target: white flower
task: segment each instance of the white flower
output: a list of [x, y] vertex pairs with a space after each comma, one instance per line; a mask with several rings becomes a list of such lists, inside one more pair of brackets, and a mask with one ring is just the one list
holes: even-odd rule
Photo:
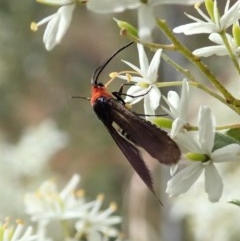
[[14, 227], [8, 223], [10, 221], [6, 220], [4, 223], [0, 223], [0, 233], [1, 233], [0, 237], [0, 241], [33, 241], [38, 240], [37, 235], [33, 235], [32, 232], [33, 230], [31, 226], [27, 227], [27, 228], [24, 233], [24, 225], [22, 221], [20, 220], [17, 221], [17, 225], [18, 226]]
[[70, 24], [72, 18], [72, 14], [75, 7], [75, 4], [71, 4], [64, 6], [60, 7], [56, 13], [49, 16], [37, 23], [32, 23], [31, 25], [31, 29], [35, 31], [39, 28], [38, 27], [46, 23], [48, 23], [43, 36], [43, 41], [47, 50], [52, 50], [56, 45], [60, 43], [66, 32]]
[[87, 1], [87, 8], [92, 11], [99, 13], [104, 13], [119, 12], [123, 11], [127, 9], [138, 9], [138, 19], [139, 31], [138, 33], [140, 38], [146, 41], [150, 41], [151, 39], [151, 33], [155, 25], [155, 21], [154, 10], [156, 5], [167, 4], [192, 4], [200, 1], [195, 0], [187, 0], [183, 1], [179, 0], [150, 0], [146, 1], [134, 0], [100, 0], [102, 1], [96, 0], [91, 0]]
[[58, 151], [66, 146], [68, 141], [68, 138], [66, 134], [58, 129], [55, 122], [47, 119], [41, 122], [38, 126], [34, 127], [29, 127], [24, 131], [20, 140], [16, 145], [9, 145], [7, 149], [6, 147], [3, 154], [3, 159], [9, 164], [15, 167], [14, 170], [17, 175], [21, 174], [28, 175], [35, 175], [39, 173], [44, 167], [49, 159]]
[[[130, 80], [136, 83], [136, 85], [130, 87], [126, 94], [127, 96], [125, 100], [126, 103], [134, 104], [138, 102], [144, 98], [144, 111], [146, 115], [154, 115], [156, 110], [159, 105], [161, 94], [157, 86], [156, 86], [158, 75], [158, 69], [160, 64], [160, 60], [162, 51], [161, 49], [157, 50], [150, 64], [149, 63], [147, 56], [142, 45], [138, 44], [137, 46], [138, 50], [140, 68], [126, 61], [122, 61], [128, 65], [141, 76], [131, 76]], [[117, 76], [123, 79], [128, 80], [128, 77], [124, 76]], [[136, 99], [131, 97], [136, 96]]]
[[27, 193], [24, 198], [25, 204], [25, 212], [31, 216], [32, 221], [42, 222], [46, 225], [52, 220], [58, 220], [75, 219], [84, 214], [91, 207], [92, 203], [86, 203], [82, 192], [77, 192], [76, 188], [80, 180], [80, 175], [75, 174], [66, 186], [59, 192], [55, 183], [51, 180], [45, 181], [35, 193]]
[[172, 196], [176, 196], [181, 194], [187, 191], [203, 172], [205, 176], [205, 190], [208, 195], [208, 197], [211, 202], [215, 202], [219, 200], [222, 194], [223, 184], [222, 179], [217, 170], [215, 166], [216, 163], [234, 161], [240, 156], [240, 145], [236, 144], [231, 144], [213, 151], [214, 140], [215, 134], [215, 120], [212, 114], [210, 109], [207, 107], [201, 107], [199, 113], [199, 118], [198, 122], [199, 128], [199, 132], [197, 138], [194, 139], [189, 133], [178, 133], [175, 139], [179, 145], [185, 151], [187, 150], [193, 153], [200, 155], [206, 159], [202, 161], [198, 160], [192, 161], [188, 166], [181, 170], [174, 176], [168, 181], [167, 188], [166, 192]]
[[189, 101], [189, 86], [188, 82], [185, 78], [182, 83], [181, 98], [176, 91], [169, 91], [168, 94], [167, 99], [164, 95], [163, 97], [164, 99], [168, 105], [170, 110], [169, 110], [163, 106], [162, 107], [174, 120], [172, 126], [171, 134], [169, 135], [174, 138], [180, 130], [181, 132], [183, 127], [183, 126], [188, 123], [187, 118], [188, 109]]
[[213, 13], [213, 17], [208, 16], [200, 9], [198, 5], [196, 5], [196, 10], [198, 11], [199, 15], [201, 15], [204, 20], [202, 20], [191, 15], [187, 14], [186, 15], [191, 19], [195, 21], [194, 23], [191, 23], [179, 26], [172, 30], [176, 33], [183, 33], [187, 35], [203, 33], [220, 33], [221, 31], [225, 31], [228, 27], [235, 23], [240, 17], [240, 1], [238, 1], [229, 8], [230, 0], [227, 0], [223, 15], [221, 17], [220, 15], [216, 0], [214, 0]]
[[80, 219], [76, 222], [75, 227], [77, 231], [77, 232], [76, 236], [79, 238], [87, 236], [87, 240], [94, 241], [102, 240], [102, 236], [107, 238], [112, 237], [117, 237], [118, 235], [118, 231], [113, 225], [119, 224], [121, 221], [121, 217], [117, 216], [111, 216], [114, 211], [116, 211], [116, 204], [112, 203], [106, 210], [102, 211], [100, 210], [102, 203], [103, 199], [103, 195], [99, 195], [94, 203], [94, 204], [88, 212], [82, 215]]
[[[193, 51], [193, 54], [200, 57], [208, 57], [212, 55], [216, 55], [221, 56], [229, 55], [229, 53], [221, 37], [218, 33], [212, 33], [211, 35], [210, 33], [209, 39], [213, 42], [217, 44], [217, 45], [200, 48]], [[226, 35], [227, 39], [230, 47], [233, 53], [237, 56], [239, 56], [240, 51], [240, 47], [238, 46], [237, 45], [234, 39], [231, 35], [227, 34]]]
[[229, 163], [223, 164], [218, 168], [224, 175], [224, 188], [221, 202], [217, 203], [206, 202], [206, 198], [202, 191], [202, 187], [204, 182], [204, 178], [202, 175], [187, 193], [180, 198], [170, 199], [173, 203], [170, 215], [174, 220], [192, 220], [189, 222], [185, 222], [189, 225], [186, 228], [191, 232], [194, 241], [206, 241], [213, 240], [218, 241], [235, 240], [235, 237], [239, 237], [240, 233], [239, 226], [234, 224], [240, 223], [239, 207], [235, 207], [228, 203], [229, 201], [240, 197], [239, 181], [240, 171], [240, 166], [236, 163]]

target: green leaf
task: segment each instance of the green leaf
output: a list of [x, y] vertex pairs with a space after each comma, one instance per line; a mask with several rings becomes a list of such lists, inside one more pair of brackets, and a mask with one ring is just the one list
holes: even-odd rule
[[238, 24], [233, 24], [232, 29], [232, 31], [235, 42], [237, 46], [240, 46], [240, 26], [239, 28]]
[[121, 30], [124, 31], [124, 30], [128, 32], [131, 35], [135, 37], [138, 37], [138, 30], [133, 26], [127, 22], [119, 20], [115, 18], [114, 19], [118, 25]]
[[210, 17], [213, 21], [215, 21], [214, 16], [214, 4], [213, 0], [205, 0], [205, 7]]
[[214, 145], [213, 150], [216, 150], [225, 146], [232, 144], [240, 144], [240, 143], [237, 139], [230, 136], [222, 133], [216, 132], [215, 135]]
[[172, 125], [172, 122], [174, 122], [170, 119], [162, 117], [154, 117], [156, 118], [151, 118], [151, 122], [152, 122], [156, 125], [161, 128], [164, 128], [171, 129]]
[[227, 135], [235, 139], [240, 142], [240, 128], [232, 128], [234, 129], [229, 129], [226, 133]]

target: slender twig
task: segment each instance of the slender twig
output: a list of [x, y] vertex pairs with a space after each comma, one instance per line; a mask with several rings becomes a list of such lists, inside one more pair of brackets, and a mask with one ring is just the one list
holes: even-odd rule
[[240, 70], [238, 62], [234, 53], [233, 52], [231, 47], [227, 38], [226, 32], [224, 31], [225, 32], [221, 32], [220, 35], [223, 41], [225, 46], [227, 49], [231, 59], [235, 67], [238, 72], [238, 74], [240, 74]]
[[[158, 19], [157, 22], [158, 25], [161, 29], [171, 41], [180, 53], [183, 55], [195, 65], [196, 65], [201, 72], [205, 75], [206, 75], [209, 81], [215, 86], [218, 91], [222, 93], [225, 98], [228, 105], [235, 105], [236, 107], [240, 107], [240, 100], [235, 99], [232, 95], [218, 80], [210, 71], [204, 63], [197, 57], [192, 54], [192, 52], [181, 43], [179, 42], [173, 33], [167, 25], [165, 20]], [[240, 113], [240, 109], [237, 109], [238, 113]]]

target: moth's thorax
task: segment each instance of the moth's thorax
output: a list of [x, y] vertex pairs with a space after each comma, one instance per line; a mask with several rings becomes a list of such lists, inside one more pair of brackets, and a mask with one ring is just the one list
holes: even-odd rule
[[94, 105], [96, 101], [99, 97], [103, 97], [112, 98], [113, 96], [109, 93], [106, 91], [106, 87], [104, 85], [100, 84], [94, 84], [92, 87], [92, 94], [91, 99], [90, 101], [92, 106]]

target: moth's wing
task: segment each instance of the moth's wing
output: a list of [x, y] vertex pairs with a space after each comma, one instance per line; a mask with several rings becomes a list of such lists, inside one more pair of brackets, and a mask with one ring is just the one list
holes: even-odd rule
[[161, 202], [157, 196], [153, 186], [153, 183], [152, 178], [150, 172], [143, 159], [139, 149], [133, 144], [124, 137], [112, 126], [106, 126], [110, 134], [127, 159], [134, 169], [138, 174], [143, 181], [153, 194], [156, 196], [160, 203], [162, 203]]
[[127, 135], [132, 142], [146, 150], [150, 155], [158, 160], [162, 163], [170, 165], [178, 162], [180, 158], [180, 152], [179, 148], [175, 142], [168, 136], [166, 132], [162, 130], [150, 122], [140, 117], [136, 114], [131, 111], [123, 105], [114, 99], [108, 99], [107, 101], [110, 106], [109, 110], [111, 113], [111, 117], [116, 123]]

